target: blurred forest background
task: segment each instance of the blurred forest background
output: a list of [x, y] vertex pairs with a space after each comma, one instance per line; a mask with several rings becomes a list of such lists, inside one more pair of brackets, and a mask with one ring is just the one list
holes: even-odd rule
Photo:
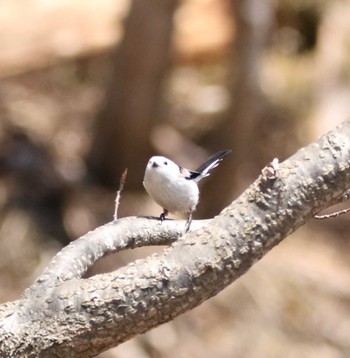
[[[60, 248], [93, 228], [112, 220], [115, 194], [122, 171], [128, 166], [129, 172], [118, 215], [159, 215], [161, 210], [147, 195], [142, 187], [142, 177], [148, 158], [156, 153], [170, 157], [182, 165], [194, 168], [215, 151], [230, 147], [234, 151], [202, 186], [201, 200], [195, 218], [212, 217], [236, 197], [259, 175], [261, 168], [275, 157], [283, 160], [345, 119], [350, 112], [350, 2], [338, 0], [77, 0], [1, 0], [0, 8], [0, 302], [16, 299], [34, 280]], [[312, 221], [272, 251], [236, 283], [189, 313], [100, 355], [104, 358], [255, 357], [301, 357], [334, 358], [350, 356], [350, 274], [349, 215], [325, 222]], [[108, 257], [97, 264], [89, 274], [110, 271], [158, 248], [143, 248]]]

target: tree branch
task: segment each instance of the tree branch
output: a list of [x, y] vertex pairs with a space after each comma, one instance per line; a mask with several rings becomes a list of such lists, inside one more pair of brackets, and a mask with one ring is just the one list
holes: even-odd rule
[[350, 120], [281, 163], [273, 176], [262, 175], [236, 200], [222, 211], [220, 215], [202, 225], [194, 221], [200, 228], [186, 234], [163, 251], [132, 263], [116, 271], [85, 279], [79, 278], [96, 259], [116, 250], [142, 245], [168, 243], [181, 236], [184, 222], [166, 221], [161, 224], [156, 220], [144, 218], [126, 218], [104, 226], [84, 236], [58, 254], [48, 268], [20, 300], [0, 306], [0, 352], [1, 356], [80, 357], [91, 357], [173, 318], [194, 307], [216, 294], [248, 270], [251, 266], [284, 238], [299, 227], [309, 218], [322, 209], [339, 201], [350, 187]]
[[[37, 279], [32, 286], [25, 291], [23, 297], [28, 297], [37, 291], [56, 286], [61, 283], [69, 280], [81, 278], [96, 261], [101, 258], [110, 254], [128, 249], [132, 249], [137, 247], [163, 245], [169, 245], [175, 241], [185, 233], [185, 221], [166, 220], [161, 223], [158, 217], [127, 217], [104, 225], [86, 234], [74, 241], [64, 248], [54, 257], [49, 265]], [[193, 224], [191, 230], [197, 229], [206, 224], [209, 220], [196, 220]]]

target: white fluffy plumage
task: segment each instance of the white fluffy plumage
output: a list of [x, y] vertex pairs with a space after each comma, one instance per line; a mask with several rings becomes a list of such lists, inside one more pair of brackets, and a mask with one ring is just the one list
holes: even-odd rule
[[196, 170], [191, 170], [180, 167], [172, 161], [162, 156], [155, 156], [150, 159], [146, 167], [143, 184], [149, 195], [163, 208], [163, 212], [160, 217], [162, 221], [169, 212], [184, 212], [190, 214], [188, 221], [188, 225], [191, 219], [192, 213], [195, 210], [199, 200], [199, 193], [198, 182], [203, 178], [209, 175], [211, 170], [216, 167], [225, 156], [231, 152], [231, 150], [224, 150], [216, 153], [212, 156]]

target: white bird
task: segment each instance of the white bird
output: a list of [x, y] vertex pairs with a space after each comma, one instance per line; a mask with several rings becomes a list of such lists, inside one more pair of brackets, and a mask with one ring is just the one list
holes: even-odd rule
[[143, 184], [148, 194], [164, 209], [160, 216], [162, 222], [169, 212], [184, 212], [189, 214], [186, 227], [187, 232], [191, 223], [193, 210], [195, 210], [199, 200], [199, 192], [198, 183], [201, 179], [210, 175], [210, 171], [217, 166], [224, 157], [232, 151], [230, 150], [223, 150], [214, 154], [204, 163], [195, 170], [186, 169], [176, 164], [167, 158], [162, 156], [153, 156], [149, 161], [146, 167]]

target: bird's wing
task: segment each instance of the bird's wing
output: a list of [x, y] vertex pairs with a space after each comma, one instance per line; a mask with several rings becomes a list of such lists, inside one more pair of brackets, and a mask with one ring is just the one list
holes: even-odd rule
[[202, 173], [199, 172], [194, 170], [188, 170], [188, 174], [185, 178], [189, 180], [196, 180], [196, 178], [198, 178]]
[[230, 150], [223, 150], [214, 154], [204, 163], [194, 171], [190, 171], [190, 176], [187, 178], [190, 179], [194, 180], [197, 182], [203, 178], [210, 175], [210, 171], [214, 168], [218, 166], [222, 159], [232, 151]]

